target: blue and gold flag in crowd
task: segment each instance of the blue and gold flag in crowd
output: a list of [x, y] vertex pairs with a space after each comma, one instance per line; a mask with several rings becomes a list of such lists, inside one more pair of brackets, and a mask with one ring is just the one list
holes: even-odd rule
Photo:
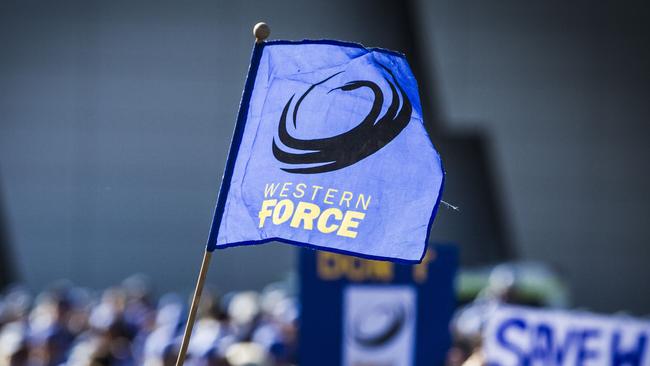
[[208, 242], [208, 250], [276, 241], [370, 258], [419, 263], [424, 253], [428, 236], [441, 197], [444, 174], [440, 159], [424, 128], [417, 84], [404, 55], [383, 49], [369, 49], [357, 44], [323, 40], [305, 42], [273, 41], [256, 44], [254, 51]]

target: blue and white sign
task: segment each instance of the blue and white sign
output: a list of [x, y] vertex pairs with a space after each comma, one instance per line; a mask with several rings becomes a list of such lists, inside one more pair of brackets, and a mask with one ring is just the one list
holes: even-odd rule
[[411, 285], [382, 286], [352, 285], [345, 288], [343, 305], [344, 311], [342, 348], [343, 346], [343, 366], [370, 365], [380, 365], [385, 363], [394, 366], [413, 366], [414, 348], [416, 340], [417, 292]]
[[300, 357], [299, 364], [313, 366], [357, 366], [361, 365], [422, 366], [443, 365], [450, 343], [449, 322], [455, 307], [454, 279], [457, 267], [458, 255], [455, 245], [438, 245], [429, 249], [421, 264], [415, 265], [395, 264], [391, 262], [367, 260], [323, 251], [302, 250], [300, 254], [300, 294], [301, 304], [300, 339]]
[[522, 307], [502, 306], [490, 315], [484, 334], [484, 352], [489, 366], [530, 366], [541, 365], [574, 366], [578, 365], [593, 366], [650, 366], [650, 321], [617, 316], [604, 316], [583, 312], [551, 310], [540, 310]]
[[305, 42], [275, 41], [259, 43], [255, 48], [207, 246], [208, 250], [276, 241], [370, 258], [414, 263], [422, 259], [433, 220], [440, 200], [444, 174], [440, 159], [424, 127], [417, 83], [403, 54], [382, 49], [369, 49], [357, 44], [326, 40]]

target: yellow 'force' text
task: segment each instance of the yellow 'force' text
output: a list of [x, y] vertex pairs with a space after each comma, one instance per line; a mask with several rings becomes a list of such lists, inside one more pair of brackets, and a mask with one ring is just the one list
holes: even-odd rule
[[269, 222], [275, 225], [287, 224], [294, 228], [301, 228], [305, 230], [316, 230], [325, 234], [332, 234], [353, 239], [357, 237], [359, 226], [367, 214], [361, 210], [366, 211], [370, 205], [371, 197], [363, 194], [356, 195], [349, 191], [341, 190], [313, 185], [309, 186], [304, 183], [295, 184], [291, 182], [277, 183], [265, 184], [264, 199], [258, 214], [260, 229]]

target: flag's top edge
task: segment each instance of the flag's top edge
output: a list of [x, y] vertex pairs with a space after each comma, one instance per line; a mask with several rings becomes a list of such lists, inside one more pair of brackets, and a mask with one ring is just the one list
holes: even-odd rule
[[400, 52], [382, 48], [372, 47], [366, 47], [359, 43], [350, 42], [337, 40], [321, 39], [314, 40], [310, 39], [304, 39], [302, 40], [293, 41], [291, 40], [277, 40], [265, 41], [264, 44], [266, 46], [279, 45], [291, 45], [314, 44], [334, 45], [337, 46], [348, 47], [362, 49], [369, 52], [380, 52], [399, 57], [406, 59], [406, 56]]

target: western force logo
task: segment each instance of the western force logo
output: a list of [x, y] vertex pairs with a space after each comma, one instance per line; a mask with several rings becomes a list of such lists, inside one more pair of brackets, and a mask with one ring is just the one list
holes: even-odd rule
[[357, 313], [355, 318], [351, 321], [349, 332], [354, 342], [362, 347], [369, 348], [382, 347], [389, 343], [398, 336], [408, 320], [405, 305], [398, 302], [393, 303], [381, 303], [362, 312]]
[[300, 96], [292, 107], [295, 94], [289, 99], [284, 108], [278, 126], [278, 136], [280, 144], [274, 138], [272, 148], [273, 154], [277, 160], [291, 166], [280, 168], [286, 172], [302, 174], [312, 174], [333, 171], [347, 167], [373, 154], [392, 141], [407, 125], [411, 119], [412, 107], [411, 102], [393, 74], [388, 68], [381, 66], [390, 75], [390, 79], [384, 77], [391, 90], [391, 103], [383, 116], [379, 116], [385, 99], [382, 90], [374, 81], [362, 80], [351, 81], [341, 86], [334, 88], [329, 91], [340, 90], [348, 92], [363, 88], [367, 88], [371, 90], [374, 96], [372, 108], [366, 117], [355, 127], [341, 134], [329, 137], [314, 139], [301, 139], [291, 136], [287, 128], [287, 117], [291, 109], [294, 128], [298, 128], [298, 113], [301, 104], [313, 89], [343, 72], [336, 73], [323, 80], [312, 85]]

